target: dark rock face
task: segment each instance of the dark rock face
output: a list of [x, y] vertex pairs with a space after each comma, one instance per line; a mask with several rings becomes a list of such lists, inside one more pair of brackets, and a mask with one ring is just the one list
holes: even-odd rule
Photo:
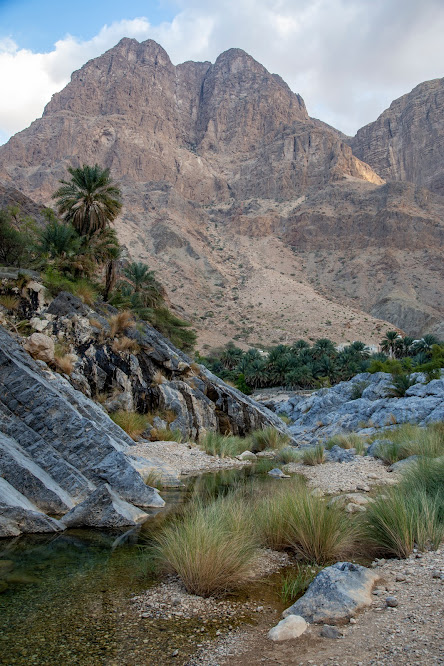
[[[113, 347], [114, 340], [108, 334], [109, 324], [105, 313], [98, 313], [87, 307], [87, 316], [71, 315], [64, 316], [66, 297], [63, 291], [50, 305], [47, 312], [60, 312], [61, 316], [55, 316], [46, 330], [54, 334], [63, 333], [64, 338], [72, 344], [73, 350], [78, 357], [71, 380], [77, 387], [88, 395], [110, 394], [110, 405], [122, 404], [128, 410], [136, 409], [141, 412], [167, 410], [175, 414], [169, 428], [180, 430], [184, 437], [196, 439], [206, 431], [213, 430], [240, 435], [244, 435], [264, 425], [273, 425], [282, 431], [286, 429], [283, 422], [270, 411], [236, 389], [230, 387], [202, 366], [192, 363], [188, 356], [173, 346], [171, 342], [148, 324], [140, 324], [137, 330], [129, 329], [125, 334], [136, 340], [140, 348], [138, 353], [118, 352]], [[78, 312], [80, 301], [71, 295], [69, 303], [74, 306], [74, 312]], [[99, 332], [89, 321], [100, 322], [102, 328]]]

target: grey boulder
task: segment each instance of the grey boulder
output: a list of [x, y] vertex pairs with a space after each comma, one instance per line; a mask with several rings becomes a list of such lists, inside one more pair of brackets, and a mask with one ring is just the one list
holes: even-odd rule
[[125, 526], [133, 526], [145, 521], [148, 517], [148, 514], [129, 503], [121, 499], [112, 489], [108, 484], [102, 484], [84, 501], [69, 511], [62, 519], [63, 524], [67, 527], [84, 527], [82, 526], [107, 528]]
[[372, 604], [372, 588], [380, 576], [373, 571], [362, 566], [348, 562], [340, 562], [322, 570], [310, 585], [305, 595], [282, 613], [284, 617], [292, 614], [302, 616], [308, 623], [319, 623], [336, 624], [350, 619], [357, 611]]
[[350, 462], [354, 460], [356, 453], [355, 448], [349, 449], [345, 449], [335, 444], [330, 450], [325, 452], [325, 457], [328, 462], [340, 462], [338, 463]]

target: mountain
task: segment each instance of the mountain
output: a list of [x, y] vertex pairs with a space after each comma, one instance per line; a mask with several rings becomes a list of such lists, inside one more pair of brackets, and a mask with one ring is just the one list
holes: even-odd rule
[[189, 62], [174, 66], [161, 46], [150, 40], [141, 43], [125, 38], [113, 48], [72, 74], [71, 82], [49, 102], [41, 118], [0, 148], [0, 181], [16, 187], [39, 202], [48, 206], [59, 179], [66, 176], [66, 166], [97, 162], [108, 167], [123, 189], [124, 209], [116, 225], [121, 242], [125, 244], [133, 258], [143, 260], [156, 270], [177, 310], [193, 322], [200, 334], [200, 346], [220, 344], [234, 338], [242, 344], [287, 342], [299, 337], [330, 337], [338, 342], [359, 339], [377, 343], [386, 327], [396, 325], [415, 335], [440, 328], [444, 316], [441, 297], [444, 279], [438, 256], [443, 237], [444, 200], [432, 193], [409, 185], [386, 186], [381, 175], [354, 155], [346, 137], [321, 121], [310, 118], [301, 97], [291, 91], [279, 76], [272, 74], [239, 48], [222, 53], [214, 64]]
[[382, 113], [376, 121], [360, 129], [351, 141], [354, 154], [372, 166], [381, 177], [388, 180], [408, 181], [429, 189], [444, 196], [444, 131], [443, 120], [444, 98], [444, 78], [424, 82], [417, 86], [409, 93], [392, 102], [389, 108]]

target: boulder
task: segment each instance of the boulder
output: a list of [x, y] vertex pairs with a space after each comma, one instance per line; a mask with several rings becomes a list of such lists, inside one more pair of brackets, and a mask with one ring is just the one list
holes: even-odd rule
[[235, 457], [239, 460], [256, 460], [257, 458], [256, 454], [248, 450], [247, 450]]
[[69, 511], [62, 519], [63, 524], [67, 527], [96, 527], [107, 528], [125, 526], [133, 526], [145, 521], [148, 517], [148, 514], [123, 500], [116, 494], [108, 484], [102, 484], [84, 501]]
[[383, 447], [393, 444], [390, 439], [377, 439], [372, 442], [372, 443], [367, 450], [367, 455], [375, 457], [378, 457], [378, 450]]
[[290, 607], [284, 611], [283, 616], [300, 615], [308, 622], [315, 623], [337, 624], [354, 616], [356, 612], [372, 603], [372, 588], [380, 576], [368, 568], [348, 562], [340, 562], [322, 570], [310, 585], [306, 593]]
[[0, 476], [0, 536], [5, 537], [16, 536], [23, 532], [35, 532], [48, 533], [61, 531], [65, 528], [60, 522], [49, 517], [39, 510], [37, 506], [31, 502], [4, 479]]
[[400, 460], [392, 464], [388, 469], [389, 472], [399, 472], [403, 471], [419, 460], [420, 456], [416, 455], [412, 455]]
[[268, 476], [269, 475], [275, 478], [290, 478], [290, 476], [285, 474], [278, 468], [274, 468], [268, 472]]
[[54, 360], [54, 341], [48, 336], [42, 333], [37, 332], [28, 337], [24, 345], [24, 349], [35, 359], [43, 360], [46, 363], [52, 363]]
[[337, 463], [351, 462], [355, 458], [356, 452], [354, 448], [349, 449], [345, 449], [335, 444], [330, 450], [325, 451], [325, 457], [328, 462], [339, 462]]
[[305, 632], [309, 625], [304, 618], [298, 615], [290, 614], [279, 622], [279, 623], [268, 632], [268, 638], [273, 641], [277, 642], [278, 641], [288, 640], [297, 638]]

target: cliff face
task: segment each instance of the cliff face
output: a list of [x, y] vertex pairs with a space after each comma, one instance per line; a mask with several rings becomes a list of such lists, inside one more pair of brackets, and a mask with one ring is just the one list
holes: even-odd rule
[[394, 101], [387, 110], [382, 113], [376, 121], [360, 129], [350, 142], [355, 155], [366, 162], [383, 178], [387, 180], [409, 181], [438, 193], [444, 196], [444, 78], [424, 82], [417, 86], [409, 93]]
[[[120, 239], [134, 259], [145, 261], [157, 272], [178, 312], [189, 319], [200, 333], [200, 346], [222, 344], [233, 337], [242, 344], [267, 344], [323, 335], [339, 341], [362, 339], [371, 344], [379, 341], [381, 329], [396, 323], [415, 335], [444, 318], [434, 296], [431, 315], [417, 316], [413, 326], [397, 307], [372, 308], [387, 295], [383, 284], [397, 279], [387, 263], [379, 262], [377, 278], [365, 293], [366, 283], [356, 290], [356, 281], [343, 279], [344, 291], [339, 290], [329, 275], [314, 271], [303, 255], [328, 246], [332, 259], [339, 260], [344, 242], [348, 249], [348, 262], [359, 262], [363, 247], [385, 244], [385, 227], [397, 228], [401, 265], [418, 218], [430, 229], [437, 223], [436, 233], [413, 234], [420, 255], [415, 283], [405, 274], [408, 288], [401, 297], [419, 309], [426, 307], [420, 301], [427, 290], [424, 261], [444, 216], [443, 202], [436, 199], [429, 210], [399, 203], [394, 214], [392, 201], [383, 195], [384, 180], [366, 163], [357, 159], [341, 133], [308, 116], [303, 100], [280, 79], [238, 48], [222, 53], [214, 64], [187, 62], [174, 67], [165, 51], [156, 42], [123, 39], [117, 46], [73, 74], [69, 86], [53, 97], [41, 118], [0, 148], [0, 180], [14, 185], [41, 203], [49, 204], [59, 179], [66, 176], [66, 166], [96, 162], [108, 166], [123, 190], [124, 209], [116, 224]], [[368, 315], [368, 309], [385, 319], [394, 316], [391, 324]], [[437, 285], [438, 292], [444, 283], [441, 273]]]

